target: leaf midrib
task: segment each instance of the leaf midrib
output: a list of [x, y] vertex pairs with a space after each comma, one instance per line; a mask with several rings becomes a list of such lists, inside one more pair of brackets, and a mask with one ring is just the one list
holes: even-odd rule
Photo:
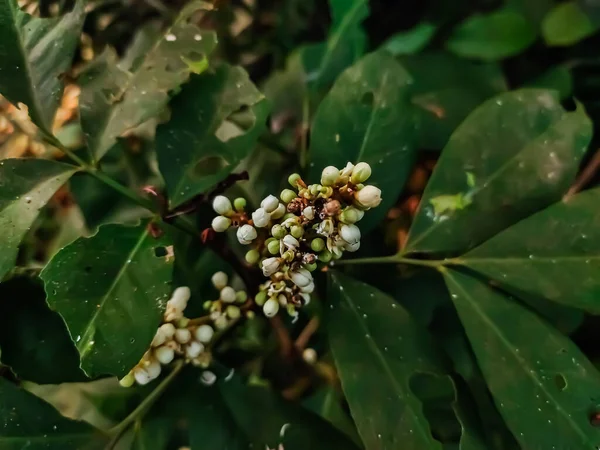
[[555, 262], [559, 260], [564, 261], [591, 260], [600, 260], [600, 255], [584, 256], [576, 256], [543, 256], [542, 257], [534, 256], [534, 258], [524, 257], [509, 257], [505, 258], [497, 257], [486, 257], [482, 258], [476, 257], [466, 257], [454, 259], [453, 261], [468, 266], [472, 264], [495, 263], [505, 263], [522, 262], [527, 261], [530, 266], [538, 262]]

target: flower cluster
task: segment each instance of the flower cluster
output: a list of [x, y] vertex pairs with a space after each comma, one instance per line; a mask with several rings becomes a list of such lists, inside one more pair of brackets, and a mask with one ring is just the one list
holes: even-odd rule
[[[213, 285], [219, 292], [219, 298], [216, 300], [206, 301], [202, 307], [210, 312], [210, 318], [218, 330], [225, 329], [231, 322], [241, 317], [242, 313], [241, 307], [246, 303], [248, 297], [246, 292], [242, 290], [236, 292], [234, 288], [228, 285], [228, 276], [223, 272], [216, 272], [211, 279]], [[254, 312], [250, 311], [246, 311], [246, 316], [251, 319]]]
[[212, 228], [217, 232], [224, 232], [231, 227], [237, 228], [236, 235], [240, 244], [254, 246], [246, 254], [246, 261], [250, 264], [258, 264], [267, 280], [261, 287], [254, 300], [268, 318], [275, 316], [283, 306], [290, 316], [296, 317], [298, 308], [308, 303], [315, 286], [311, 272], [317, 269], [319, 263], [326, 264], [341, 257], [344, 251], [354, 252], [360, 248], [361, 233], [356, 224], [362, 219], [366, 210], [378, 206], [381, 201], [381, 192], [377, 187], [363, 184], [371, 176], [371, 167], [366, 163], [362, 162], [355, 165], [349, 163], [341, 170], [332, 166], [326, 167], [322, 172], [320, 184], [307, 185], [298, 174], [292, 174], [288, 180], [293, 189], [284, 189], [278, 198], [271, 194], [262, 201], [260, 207], [250, 214], [246, 212], [246, 199], [236, 198], [233, 203], [224, 196], [216, 196], [213, 202], [213, 208], [218, 215], [212, 222]]

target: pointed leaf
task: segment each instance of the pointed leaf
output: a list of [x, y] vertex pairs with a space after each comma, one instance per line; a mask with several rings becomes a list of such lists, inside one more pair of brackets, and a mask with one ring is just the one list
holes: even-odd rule
[[580, 193], [566, 201], [560, 202], [516, 224], [455, 261], [515, 288], [570, 306], [576, 307], [596, 314], [600, 314], [600, 281], [597, 276], [600, 266], [600, 239], [599, 218], [596, 212], [600, 199], [600, 189], [594, 189]]
[[171, 291], [172, 262], [166, 257], [160, 256], [156, 249], [165, 247], [168, 243], [168, 237], [156, 239], [149, 235], [145, 223], [136, 227], [109, 225], [101, 227], [97, 234], [89, 238], [81, 238], [57, 253], [42, 272], [41, 277], [44, 281], [49, 303], [64, 319], [81, 357], [81, 366], [89, 376], [110, 374], [122, 377], [140, 360], [150, 343], [160, 322], [162, 309]]
[[382, 191], [383, 202], [377, 209], [371, 210], [360, 223], [362, 230], [370, 229], [384, 218], [387, 209], [396, 201], [411, 170], [415, 154], [416, 127], [410, 104], [409, 86], [412, 82], [410, 75], [387, 52], [378, 52], [368, 55], [342, 74], [320, 106], [316, 114], [311, 132], [311, 182], [319, 183], [322, 168], [332, 165], [342, 168], [349, 162], [366, 162], [371, 165], [373, 174], [366, 183], [378, 186]]
[[555, 5], [544, 18], [542, 25], [542, 35], [547, 45], [552, 46], [571, 46], [588, 37], [595, 33], [598, 29], [598, 23], [589, 16], [581, 2], [574, 0], [562, 2]]
[[[263, 96], [256, 88], [242, 68], [222, 65], [213, 72], [194, 77], [171, 103], [172, 111], [171, 120], [157, 129], [157, 147], [159, 166], [166, 183], [171, 206], [176, 206], [209, 189], [227, 177], [235, 168], [237, 164], [251, 152], [259, 136], [265, 128], [268, 106]], [[249, 106], [248, 112], [243, 110]]]
[[445, 271], [445, 277], [455, 305], [497, 406], [522, 448], [595, 449], [600, 441], [600, 430], [589, 423], [589, 414], [595, 411], [600, 400], [600, 375], [576, 346], [535, 314], [474, 278], [454, 271]]
[[61, 17], [45, 19], [35, 18], [20, 10], [16, 0], [0, 0], [0, 93], [14, 104], [23, 103], [28, 106], [30, 118], [47, 133], [51, 134], [55, 114], [60, 102], [63, 90], [62, 75], [70, 68], [74, 52], [78, 44], [84, 17], [84, 1], [80, 0], [76, 1], [73, 11]]
[[427, 45], [433, 38], [438, 28], [436, 25], [426, 22], [421, 22], [409, 30], [403, 31], [394, 35], [383, 44], [383, 47], [394, 56], [412, 54], [417, 53], [427, 46]]
[[85, 422], [73, 421], [62, 416], [51, 406], [42, 400], [16, 386], [4, 378], [0, 378], [0, 449], [5, 450], [99, 450], [104, 448], [107, 443], [108, 439], [97, 430]]
[[0, 280], [11, 270], [15, 263], [20, 243], [38, 215], [39, 211], [59, 188], [77, 171], [77, 167], [48, 160], [34, 159], [10, 159], [0, 161], [0, 227], [3, 231], [0, 237]]
[[455, 132], [443, 152], [423, 195], [420, 207], [411, 228], [406, 248], [407, 252], [455, 252], [469, 249], [518, 221], [560, 199], [571, 183], [575, 176], [592, 134], [591, 122], [581, 107], [572, 112], [564, 111], [556, 94], [549, 91], [529, 89], [503, 94], [489, 100], [475, 110]]
[[184, 8], [172, 26], [157, 38], [153, 46], [132, 63], [129, 58], [121, 65], [117, 64], [116, 55], [106, 51], [88, 72], [81, 95], [80, 104], [81, 123], [90, 152], [96, 159], [100, 159], [114, 144], [118, 136], [161, 112], [168, 102], [170, 92], [187, 81], [193, 70], [186, 60], [201, 61], [209, 55], [216, 45], [216, 38], [213, 32], [202, 31], [190, 21], [191, 16], [200, 9], [209, 10], [213, 7], [205, 2], [194, 0]]

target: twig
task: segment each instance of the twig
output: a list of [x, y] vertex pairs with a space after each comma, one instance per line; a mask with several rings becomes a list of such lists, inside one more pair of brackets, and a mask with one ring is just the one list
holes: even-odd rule
[[282, 357], [287, 359], [292, 357], [294, 353], [294, 346], [291, 338], [284, 324], [279, 316], [276, 316], [270, 319], [270, 323], [274, 330], [277, 338], [279, 342], [280, 350]]
[[318, 330], [320, 323], [319, 317], [313, 317], [301, 332], [294, 344], [297, 350], [301, 351], [305, 349], [314, 333]]
[[588, 184], [597, 172], [600, 167], [600, 149], [598, 149], [590, 161], [583, 170], [569, 190], [563, 198], [563, 201], [567, 201], [584, 187]]

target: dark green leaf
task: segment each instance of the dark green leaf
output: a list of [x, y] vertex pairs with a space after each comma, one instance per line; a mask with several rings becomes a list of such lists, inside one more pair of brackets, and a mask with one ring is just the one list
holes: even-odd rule
[[342, 168], [349, 162], [366, 162], [371, 165], [373, 174], [367, 183], [377, 185], [382, 191], [383, 203], [376, 209], [370, 211], [360, 223], [362, 230], [370, 229], [382, 219], [390, 206], [394, 204], [412, 167], [415, 155], [416, 125], [410, 104], [409, 89], [412, 79], [404, 69], [387, 52], [377, 52], [367, 56], [342, 74], [320, 106], [316, 114], [311, 132], [311, 167], [310, 178], [312, 182], [319, 182], [322, 168], [332, 165]]
[[86, 377], [79, 367], [79, 356], [59, 315], [49, 310], [45, 300], [46, 299], [42, 284], [36, 279], [21, 277], [0, 284], [0, 346], [2, 363], [10, 366], [20, 379], [43, 384], [57, 384], [67, 382], [84, 381]]
[[[166, 417], [156, 414], [136, 421], [133, 427], [134, 437], [132, 445], [132, 450], [166, 450], [170, 439], [174, 431], [174, 420], [170, 417]], [[221, 448], [229, 450], [226, 446]], [[208, 446], [205, 450], [209, 450]]]
[[[306, 75], [303, 68], [301, 58], [301, 50], [290, 55], [287, 60], [285, 69], [273, 73], [262, 87], [262, 91], [270, 103], [272, 117], [271, 122], [294, 120], [299, 121], [302, 119], [303, 104], [307, 95], [306, 82]], [[271, 126], [275, 133], [279, 131], [280, 125]]]
[[416, 53], [424, 49], [434, 36], [438, 26], [426, 22], [422, 22], [409, 30], [398, 33], [393, 36], [386, 41], [383, 46], [387, 51], [396, 56], [401, 55], [406, 55]]
[[256, 88], [242, 68], [222, 65], [213, 73], [193, 77], [171, 104], [172, 108], [172, 117], [168, 123], [159, 127], [157, 131], [157, 147], [159, 166], [166, 183], [171, 206], [176, 206], [205, 191], [224, 179], [234, 170], [237, 164], [251, 152], [260, 134], [264, 130], [268, 107], [264, 97]]
[[0, 93], [14, 104], [23, 103], [28, 106], [30, 118], [47, 133], [51, 135], [55, 113], [61, 100], [63, 89], [62, 76], [70, 68], [74, 51], [78, 44], [84, 17], [84, 1], [80, 0], [76, 1], [73, 11], [61, 17], [46, 19], [35, 18], [20, 10], [16, 0], [0, 0]]
[[212, 9], [211, 5], [202, 1], [194, 0], [184, 8], [172, 26], [162, 34], [146, 52], [132, 62], [130, 58], [126, 59], [123, 65], [118, 65], [115, 53], [105, 52], [88, 71], [81, 95], [80, 108], [82, 127], [92, 156], [99, 159], [114, 145], [116, 138], [126, 131], [157, 115], [168, 103], [170, 91], [187, 81], [192, 70], [186, 60], [203, 60], [215, 48], [216, 38], [213, 32], [202, 31], [190, 21], [191, 16], [200, 9]]
[[18, 251], [19, 244], [35, 220], [40, 210], [58, 189], [77, 171], [77, 167], [48, 160], [34, 159], [9, 159], [0, 161], [0, 226], [3, 231], [0, 240], [2, 250], [0, 254], [0, 280], [14, 266]]
[[506, 8], [501, 10], [486, 14], [475, 14], [468, 18], [455, 29], [449, 38], [446, 45], [449, 50], [462, 57], [489, 60], [496, 60], [513, 56], [523, 51], [533, 43], [536, 37], [536, 32], [531, 23], [520, 13], [510, 8]]
[[454, 133], [442, 154], [422, 198], [421, 204], [411, 228], [406, 248], [407, 252], [455, 252], [469, 249], [514, 223], [558, 200], [568, 188], [575, 176], [592, 134], [591, 122], [581, 107], [572, 112], [564, 111], [555, 92], [531, 89], [502, 94], [488, 101], [474, 111]]
[[596, 411], [600, 397], [600, 375], [574, 344], [533, 313], [474, 278], [452, 271], [446, 271], [445, 275], [453, 300], [484, 375], [500, 411], [522, 448], [595, 449], [600, 441], [600, 430], [589, 423], [589, 414]]
[[593, 189], [576, 195], [567, 200], [556, 204], [522, 221], [491, 239], [472, 251], [456, 260], [475, 270], [512, 287], [570, 306], [579, 308], [596, 314], [600, 313], [600, 282], [597, 277], [600, 266], [600, 233], [598, 225], [597, 205], [600, 201], [600, 189]]
[[547, 45], [554, 46], [568, 46], [573, 45], [596, 32], [599, 24], [595, 24], [587, 14], [578, 1], [572, 0], [571, 1], [563, 2], [556, 4], [553, 9], [548, 12], [542, 23], [542, 34]]
[[161, 312], [171, 290], [172, 263], [167, 256], [157, 256], [156, 249], [169, 245], [167, 236], [157, 239], [150, 236], [145, 223], [136, 227], [109, 225], [101, 227], [98, 233], [92, 237], [79, 239], [59, 252], [50, 262], [41, 274], [51, 307], [61, 314], [80, 354], [82, 367], [89, 376], [110, 374], [122, 377], [140, 360], [150, 343], [160, 322]]
[[559, 65], [550, 68], [533, 80], [527, 83], [527, 87], [531, 87], [555, 90], [559, 92], [560, 99], [565, 99], [571, 97], [573, 90], [573, 77], [569, 68], [565, 65]]
[[0, 449], [5, 450], [100, 450], [106, 445], [107, 439], [91, 426], [86, 423], [70, 420], [62, 416], [48, 404], [31, 394], [19, 388], [5, 379], [0, 378]]

